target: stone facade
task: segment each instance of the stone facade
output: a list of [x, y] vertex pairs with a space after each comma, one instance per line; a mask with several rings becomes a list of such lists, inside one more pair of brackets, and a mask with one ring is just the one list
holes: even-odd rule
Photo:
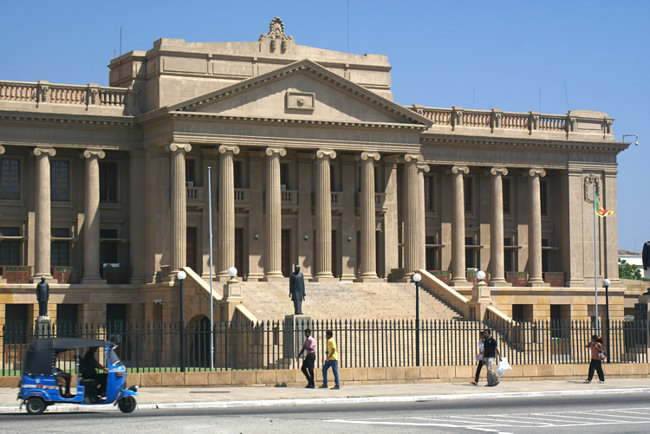
[[[494, 286], [493, 301], [508, 314], [529, 309], [511, 305], [538, 306], [526, 319], [553, 318], [551, 305], [566, 306], [572, 318], [587, 318], [593, 306], [594, 266], [593, 212], [585, 185], [595, 182], [605, 208], [616, 209], [616, 157], [627, 145], [615, 141], [611, 118], [605, 113], [583, 110], [560, 115], [398, 105], [392, 101], [390, 66], [385, 55], [354, 55], [298, 45], [277, 18], [257, 42], [193, 43], [175, 39], [159, 39], [149, 51], [133, 51], [110, 61], [110, 87], [0, 81], [0, 156], [2, 183], [0, 220], [3, 278], [0, 294], [0, 324], [21, 314], [33, 322], [33, 285], [13, 281], [12, 271], [47, 277], [53, 284], [52, 309], [82, 321], [113, 318], [173, 320], [175, 272], [187, 266], [205, 281], [209, 275], [208, 166], [212, 172], [215, 281], [228, 280], [227, 269], [235, 264], [244, 280], [261, 281], [286, 278], [293, 264], [300, 264], [305, 277], [314, 281], [355, 280], [368, 282], [405, 280], [418, 269], [434, 270], [462, 292], [471, 289], [472, 269], [486, 269]], [[606, 276], [612, 281], [613, 317], [623, 315], [622, 287], [617, 272], [617, 223], [615, 215], [599, 220], [598, 287]], [[70, 311], [59, 304], [77, 305]]]

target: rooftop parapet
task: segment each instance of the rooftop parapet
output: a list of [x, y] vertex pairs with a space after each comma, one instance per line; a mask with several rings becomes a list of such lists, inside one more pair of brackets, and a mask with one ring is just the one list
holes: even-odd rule
[[83, 112], [92, 112], [100, 114], [116, 115], [120, 114], [127, 115], [137, 114], [137, 108], [135, 102], [135, 93], [131, 88], [103, 87], [96, 84], [80, 85], [71, 85], [50, 83], [46, 81], [32, 82], [0, 81], [0, 108], [20, 109], [20, 103], [34, 103], [32, 108], [41, 109], [45, 111], [62, 111], [53, 109], [53, 105], [64, 105], [72, 108], [76, 107], [81, 108]]
[[566, 139], [576, 134], [586, 138], [611, 141], [615, 141], [612, 129], [613, 118], [602, 112], [587, 110], [579, 110], [569, 111], [566, 115], [548, 114], [542, 114], [534, 111], [526, 112], [505, 112], [496, 109], [488, 110], [470, 110], [459, 107], [444, 108], [426, 107], [419, 105], [412, 105], [407, 107], [432, 121], [433, 125], [424, 133], [442, 133], [451, 131], [460, 134], [485, 135], [507, 135], [524, 133], [528, 135], [550, 134], [556, 138], [558, 134], [562, 134]]

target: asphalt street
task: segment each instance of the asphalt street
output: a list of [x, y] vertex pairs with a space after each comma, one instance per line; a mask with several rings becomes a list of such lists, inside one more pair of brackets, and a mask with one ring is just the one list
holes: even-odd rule
[[476, 399], [456, 401], [427, 401], [383, 403], [335, 404], [324, 405], [306, 403], [298, 406], [137, 410], [127, 415], [117, 412], [53, 412], [31, 417], [24, 412], [0, 414], [0, 431], [5, 432], [27, 433], [42, 432], [176, 432], [277, 433], [305, 431], [312, 433], [348, 432], [353, 433], [423, 432], [440, 433], [470, 432], [551, 433], [561, 432], [584, 433], [629, 433], [650, 432], [650, 393], [619, 393], [588, 396], [557, 396], [493, 399]]

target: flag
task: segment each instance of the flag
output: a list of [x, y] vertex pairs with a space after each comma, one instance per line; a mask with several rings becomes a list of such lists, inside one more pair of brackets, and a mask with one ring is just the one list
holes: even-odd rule
[[602, 207], [600, 199], [597, 193], [595, 194], [596, 210], [596, 214], [601, 217], [605, 217], [614, 214], [614, 210], [607, 210]]

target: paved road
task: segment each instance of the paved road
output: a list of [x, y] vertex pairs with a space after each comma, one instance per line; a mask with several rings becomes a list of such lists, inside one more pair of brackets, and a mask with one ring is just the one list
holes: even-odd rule
[[279, 433], [305, 431], [311, 433], [351, 432], [358, 433], [430, 432], [436, 433], [465, 432], [555, 433], [559, 432], [586, 433], [601, 432], [605, 433], [650, 432], [650, 393], [626, 393], [613, 395], [490, 399], [474, 399], [462, 401], [425, 401], [405, 403], [311, 405], [278, 407], [138, 410], [129, 415], [113, 412], [46, 413], [40, 416], [29, 416], [25, 413], [0, 414], [0, 431], [21, 433], [46, 432], [174, 432]]

